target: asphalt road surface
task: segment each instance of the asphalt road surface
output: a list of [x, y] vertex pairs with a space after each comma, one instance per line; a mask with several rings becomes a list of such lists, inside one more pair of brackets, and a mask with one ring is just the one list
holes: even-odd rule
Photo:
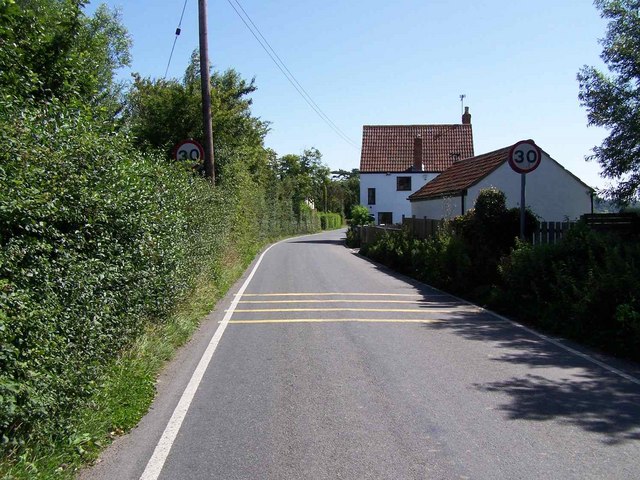
[[370, 263], [343, 246], [343, 230], [293, 239], [276, 244], [253, 265], [160, 378], [158, 398], [138, 428], [114, 443], [95, 467], [80, 474], [87, 479], [640, 479], [640, 376], [636, 365], [623, 365], [549, 339], [467, 303]]

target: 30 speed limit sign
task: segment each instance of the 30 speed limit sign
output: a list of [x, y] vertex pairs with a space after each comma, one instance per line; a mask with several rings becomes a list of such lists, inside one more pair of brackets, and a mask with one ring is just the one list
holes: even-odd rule
[[509, 164], [513, 170], [518, 173], [525, 174], [533, 171], [539, 166], [541, 159], [541, 149], [531, 140], [524, 140], [519, 142], [518, 142], [510, 149], [509, 156]]
[[185, 161], [198, 162], [204, 159], [204, 149], [200, 143], [191, 139], [181, 141], [174, 149], [175, 155], [175, 159], [178, 161]]

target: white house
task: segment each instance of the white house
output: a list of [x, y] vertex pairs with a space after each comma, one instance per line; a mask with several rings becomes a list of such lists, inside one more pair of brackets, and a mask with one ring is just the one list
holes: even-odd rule
[[367, 205], [377, 224], [401, 223], [403, 215], [410, 216], [412, 212], [408, 197], [459, 160], [473, 156], [473, 143], [471, 117], [467, 107], [462, 119], [462, 124], [426, 125], [364, 126], [360, 168], [360, 205]]
[[[452, 218], [465, 212], [473, 207], [480, 191], [487, 188], [494, 187], [505, 193], [507, 208], [520, 207], [521, 175], [513, 170], [508, 163], [510, 146], [492, 152], [459, 161], [410, 196], [411, 214], [419, 218], [427, 217], [433, 219]], [[526, 174], [526, 205], [544, 221], [557, 221], [574, 220], [583, 214], [592, 212], [594, 190], [566, 169], [542, 150], [540, 165], [531, 172]]]

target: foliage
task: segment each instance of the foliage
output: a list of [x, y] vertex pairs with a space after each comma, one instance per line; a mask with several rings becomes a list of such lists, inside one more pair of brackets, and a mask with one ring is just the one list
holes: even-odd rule
[[[137, 145], [143, 149], [157, 149], [165, 151], [168, 159], [172, 157], [172, 148], [181, 140], [189, 138], [200, 139], [204, 138], [201, 115], [202, 109], [198, 55], [194, 52], [182, 81], [158, 79], [154, 80], [135, 75], [133, 87], [129, 93], [126, 116], [129, 127]], [[214, 70], [211, 74], [212, 125], [216, 157], [217, 178], [223, 176], [227, 160], [238, 157], [224, 153], [243, 151], [242, 159], [247, 169], [258, 175], [266, 169], [268, 164], [268, 153], [262, 144], [268, 129], [268, 123], [250, 114], [252, 101], [249, 95], [257, 89], [253, 79], [247, 83], [233, 68], [221, 73]]]
[[86, 2], [74, 0], [24, 0], [8, 1], [4, 0], [0, 5], [0, 88], [4, 95], [20, 99], [34, 99], [39, 101], [54, 98], [67, 102], [89, 103], [104, 110], [110, 115], [115, 115], [120, 107], [121, 85], [115, 81], [115, 70], [130, 63], [129, 49], [131, 42], [117, 10], [110, 10], [104, 5], [99, 6], [92, 18], [82, 13]]
[[360, 176], [359, 169], [352, 169], [351, 171], [339, 170], [331, 172], [332, 178], [329, 185], [328, 200], [328, 211], [337, 212], [348, 218], [352, 217], [351, 211], [353, 207], [359, 204], [360, 186]]
[[324, 212], [319, 214], [320, 223], [322, 230], [328, 230], [337, 229], [342, 227], [343, 221], [342, 217], [339, 213]]
[[615, 199], [623, 203], [640, 198], [640, 120], [637, 114], [640, 104], [640, 58], [637, 54], [640, 50], [640, 3], [636, 0], [596, 0], [595, 4], [601, 12], [601, 16], [609, 20], [606, 37], [602, 40], [603, 50], [601, 57], [610, 71], [610, 76], [592, 67], [584, 66], [577, 75], [580, 86], [579, 99], [587, 109], [589, 125], [604, 127], [610, 131], [601, 146], [594, 147], [593, 154], [590, 158], [598, 161], [602, 168], [603, 176], [617, 181], [617, 185], [606, 192]]
[[[487, 191], [477, 203], [475, 210], [455, 219], [427, 240], [415, 240], [406, 231], [386, 234], [372, 244], [361, 247], [361, 253], [404, 273], [448, 291], [482, 303], [534, 325], [590, 344], [609, 352], [638, 360], [640, 355], [640, 240], [597, 233], [582, 224], [572, 228], [558, 244], [532, 246], [515, 238], [518, 222], [518, 210], [505, 210], [501, 192]], [[536, 219], [531, 214], [530, 223]]]
[[[181, 166], [138, 153], [125, 136], [113, 130], [109, 124], [95, 122], [91, 111], [71, 110], [54, 101], [45, 107], [27, 107], [4, 104], [0, 110], [0, 307], [0, 397], [0, 430], [5, 447], [12, 448], [25, 439], [33, 440], [57, 430], [64, 437], [68, 416], [93, 393], [105, 363], [127, 349], [150, 322], [161, 322], [200, 277], [219, 278], [223, 272], [222, 253], [234, 248], [240, 258], [250, 258], [267, 239], [286, 234], [319, 230], [319, 219], [310, 209], [297, 219], [289, 206], [282, 209], [237, 162], [237, 170], [230, 170], [217, 190]], [[281, 222], [263, 222], [273, 212], [279, 212]]]
[[346, 242], [347, 246], [354, 247], [360, 246], [360, 230], [362, 226], [373, 224], [373, 218], [366, 206], [360, 205], [354, 205], [351, 210], [351, 217], [346, 237]]
[[559, 244], [535, 246], [519, 243], [510, 256], [505, 258], [500, 268], [502, 281], [496, 300], [496, 306], [530, 323], [590, 344], [613, 353], [640, 360], [640, 243], [636, 240], [631, 240], [592, 231], [584, 225], [579, 225], [569, 231]]

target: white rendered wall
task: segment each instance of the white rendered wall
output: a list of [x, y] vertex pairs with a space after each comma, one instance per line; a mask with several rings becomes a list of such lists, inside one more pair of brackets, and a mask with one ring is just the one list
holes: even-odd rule
[[[402, 215], [411, 216], [411, 206], [408, 200], [408, 196], [415, 192], [438, 175], [437, 173], [415, 172], [407, 172], [403, 173], [361, 173], [360, 178], [360, 204], [368, 207], [370, 212], [374, 217], [376, 224], [378, 219], [378, 212], [393, 212], [393, 223], [400, 223], [402, 220]], [[397, 177], [405, 177], [409, 175], [412, 179], [411, 184], [411, 190], [397, 191]], [[376, 188], [376, 205], [368, 205], [368, 188]]]
[[[575, 220], [583, 214], [591, 212], [591, 201], [589, 188], [579, 181], [560, 165], [543, 152], [541, 163], [537, 169], [526, 176], [526, 194], [525, 203], [538, 216], [545, 221], [554, 221]], [[472, 208], [479, 193], [482, 189], [494, 187], [504, 192], [506, 196], [507, 208], [520, 207], [520, 174], [513, 171], [506, 162], [497, 169], [468, 190], [465, 200], [465, 210]], [[424, 216], [435, 219], [444, 218], [452, 218], [460, 214], [460, 197], [445, 199], [437, 199], [413, 202], [412, 207], [412, 214], [420, 218]], [[449, 208], [454, 204], [457, 208]]]
[[[411, 214], [417, 218], [440, 219], [445, 218], [450, 219], [461, 214], [461, 200], [460, 196], [455, 197], [438, 198], [431, 200], [420, 201], [411, 203]], [[467, 199], [465, 197], [465, 206], [468, 210]]]

